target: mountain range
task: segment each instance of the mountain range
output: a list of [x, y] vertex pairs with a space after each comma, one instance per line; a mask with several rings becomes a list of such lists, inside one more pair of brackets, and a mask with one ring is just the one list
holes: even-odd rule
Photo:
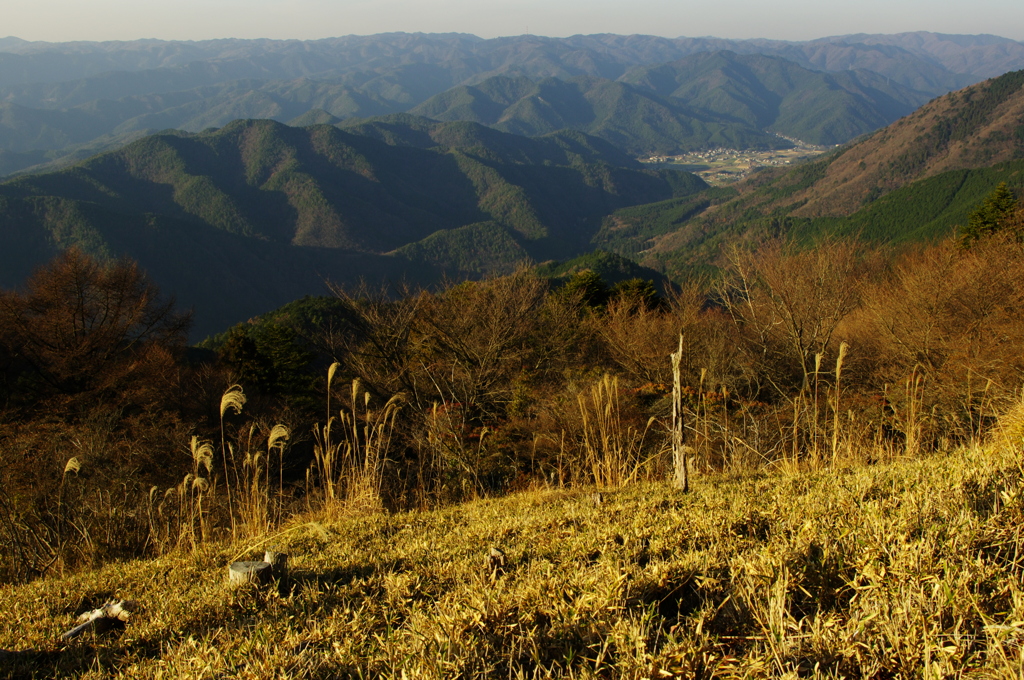
[[551, 78], [536, 82], [526, 78], [492, 77], [476, 85], [455, 87], [413, 108], [410, 112], [439, 120], [471, 120], [517, 134], [533, 136], [565, 128], [578, 129], [602, 138], [631, 153], [673, 154], [713, 146], [745, 149], [791, 147], [780, 135], [819, 145], [835, 145], [874, 130], [912, 112], [928, 99], [921, 94], [891, 83], [869, 71], [830, 73], [809, 70], [785, 59], [723, 51], [697, 54], [674, 62], [634, 68], [615, 81], [582, 75], [566, 80]]
[[[486, 40], [462, 34], [389, 34], [310, 41], [222, 40], [193, 42], [151, 41], [92, 43], [39, 43], [0, 38], [0, 173], [59, 167], [165, 128], [199, 131], [241, 118], [266, 118], [303, 125], [408, 112], [492, 124], [503, 130], [537, 135], [567, 126], [610, 140], [631, 153], [660, 153], [728, 145], [763, 147], [782, 143], [772, 132], [820, 144], [842, 143], [895, 120], [935, 96], [1024, 65], [1024, 44], [996, 37], [912, 33], [893, 36], [843, 36], [805, 42], [602, 35], [555, 38], [524, 36]], [[529, 89], [564, 95], [540, 106]], [[518, 84], [504, 96], [509, 81]]]
[[430, 282], [445, 272], [453, 276], [512, 268], [520, 261], [570, 257], [586, 250], [603, 217], [621, 207], [690, 194], [707, 187], [697, 176], [675, 170], [648, 170], [604, 141], [571, 131], [531, 139], [507, 134], [473, 123], [442, 123], [405, 116], [393, 121], [377, 121], [350, 132], [326, 125], [297, 128], [267, 120], [235, 122], [219, 130], [200, 133], [171, 132], [150, 136], [58, 172], [21, 177], [0, 185], [0, 285], [18, 286], [34, 265], [72, 244], [100, 257], [132, 256], [185, 305], [196, 307], [197, 333], [208, 333], [308, 293], [325, 291], [325, 279], [339, 283], [402, 278]]
[[[602, 70], [585, 55], [600, 39], [478, 41], [465, 36], [393, 36], [349, 43], [352, 61], [384, 69], [371, 78], [366, 70], [333, 75], [333, 83], [306, 76], [290, 81], [235, 81], [174, 93], [146, 93], [66, 107], [34, 108], [8, 98], [0, 124], [0, 171], [63, 153], [67, 168], [16, 176], [0, 185], [0, 286], [18, 287], [34, 268], [65, 247], [76, 246], [102, 258], [132, 256], [165, 289], [195, 311], [198, 338], [307, 294], [324, 293], [325, 282], [420, 283], [512, 270], [523, 262], [563, 261], [601, 249], [676, 278], [715, 264], [725, 244], [784, 235], [811, 243], [824, 234], [848, 234], [875, 244], [911, 243], [947, 235], [999, 181], [1024, 189], [1024, 71], [1015, 71], [939, 97], [916, 109], [918, 92], [868, 69], [821, 72], [782, 57], [720, 50], [661, 60], [684, 42], [606, 37], [605, 73], [485, 73], [483, 58], [464, 63], [463, 82], [450, 86], [451, 65], [431, 64], [447, 43], [449, 57], [471, 49], [533, 56], [522, 64], [576, 64], [576, 70]], [[215, 44], [80, 44], [82, 64], [153, 63], [164, 48], [163, 61], [151, 69], [174, 78], [193, 71], [242, 73], [242, 62], [274, 71], [311, 68], [317, 47], [228, 41]], [[693, 174], [636, 162], [642, 148], [667, 149], [711, 143], [768, 147], [784, 144], [796, 128], [827, 143], [860, 135], [860, 139], [795, 169], [764, 169], [731, 187], [709, 187]], [[980, 70], [980, 54], [1013, 60], [1014, 46], [998, 39], [962, 40], [915, 34], [896, 41], [820, 42], [822, 53], [843, 48], [849, 66], [863, 50], [936, 64], [956, 62]], [[64, 53], [4, 39], [0, 46], [37, 65]], [[124, 74], [142, 77], [142, 70], [84, 78], [119, 88]], [[202, 130], [168, 129], [152, 135], [147, 125], [176, 127], [186, 117]], [[236, 118], [246, 107], [267, 107], [263, 119]], [[72, 102], [76, 87], [66, 82], [49, 90]], [[421, 73], [414, 92], [396, 74]], [[207, 54], [224, 61], [175, 63]], [[31, 144], [17, 147], [18, 132], [35, 135]], [[651, 58], [652, 63], [628, 65], [624, 56]], [[420, 63], [399, 63], [420, 48]]]

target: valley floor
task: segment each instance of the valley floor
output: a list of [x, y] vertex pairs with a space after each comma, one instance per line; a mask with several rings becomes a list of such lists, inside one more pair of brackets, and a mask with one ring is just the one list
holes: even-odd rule
[[[291, 555], [291, 581], [276, 589], [229, 589], [224, 579], [228, 562], [262, 554], [263, 544], [218, 545], [0, 590], [0, 649], [16, 652], [0, 659], [0, 677], [256, 678], [413, 677], [1019, 677], [1024, 670], [1024, 492], [1019, 441], [914, 459], [899, 459], [820, 470], [698, 477], [688, 496], [657, 483], [602, 493], [546, 489], [424, 513], [362, 515], [336, 520], [306, 518], [270, 541]], [[61, 644], [60, 634], [73, 626], [75, 615], [114, 597], [138, 600], [141, 606], [122, 632]], [[505, 566], [487, 564], [492, 547], [504, 551]]]
[[647, 166], [671, 168], [695, 173], [712, 186], [721, 186], [731, 184], [747, 177], [754, 170], [766, 167], [787, 167], [812, 159], [837, 147], [811, 145], [794, 139], [795, 146], [789, 149], [761, 150], [716, 149], [671, 156], [654, 156], [638, 159]]

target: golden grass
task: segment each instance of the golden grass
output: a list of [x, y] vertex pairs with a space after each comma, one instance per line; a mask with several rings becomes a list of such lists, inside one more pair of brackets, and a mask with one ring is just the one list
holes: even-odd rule
[[[666, 484], [641, 484], [610, 493], [595, 507], [586, 491], [542, 490], [428, 512], [365, 515], [332, 521], [309, 516], [275, 537], [107, 566], [102, 570], [0, 589], [0, 649], [27, 652], [1, 661], [0, 677], [262, 678], [395, 677], [876, 677], [1019, 677], [1024, 671], [1024, 490], [1018, 443], [965, 450], [919, 459], [817, 472], [698, 477], [685, 496]], [[255, 557], [269, 540], [291, 555], [293, 582], [281, 591], [231, 590], [223, 582], [228, 561]], [[137, 599], [144, 606], [121, 636], [89, 638], [65, 647], [58, 638], [78, 613], [112, 597]], [[495, 573], [484, 564], [492, 546], [505, 551], [506, 567]]]

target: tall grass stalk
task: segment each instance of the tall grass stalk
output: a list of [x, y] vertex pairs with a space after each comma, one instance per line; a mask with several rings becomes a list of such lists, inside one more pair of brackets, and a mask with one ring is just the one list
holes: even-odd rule
[[840, 414], [841, 380], [843, 364], [849, 348], [847, 342], [841, 342], [836, 362], [834, 393], [832, 401], [833, 416], [832, 441], [832, 466], [836, 464], [838, 455], [840, 428]]
[[[283, 484], [283, 459], [286, 446], [290, 436], [290, 432], [288, 428], [281, 424], [277, 424], [272, 429], [268, 437], [267, 447], [268, 465], [268, 473], [271, 455], [276, 448], [278, 453], [279, 473], [279, 482], [277, 496], [276, 511], [275, 521], [280, 522], [282, 518], [284, 501]], [[269, 490], [270, 486], [268, 481], [267, 488], [269, 497]]]
[[923, 426], [921, 413], [924, 397], [924, 377], [919, 371], [919, 366], [915, 366], [911, 373], [907, 378], [904, 384], [905, 412], [903, 419], [903, 430], [905, 437], [905, 455], [916, 456], [920, 451], [922, 443]]
[[361, 382], [357, 379], [352, 381], [350, 409], [339, 411], [338, 421], [342, 442], [333, 443], [330, 424], [315, 430], [317, 440], [314, 449], [314, 468], [321, 487], [322, 501], [325, 508], [334, 511], [343, 499], [350, 507], [375, 508], [380, 506], [385, 465], [393, 434], [396, 416], [403, 400], [401, 395], [392, 396], [380, 409], [371, 408], [372, 396], [362, 388]]
[[65, 530], [68, 523], [65, 514], [65, 510], [63, 502], [64, 498], [64, 491], [68, 474], [73, 473], [77, 476], [83, 466], [77, 457], [72, 457], [66, 463], [62, 475], [58, 492], [57, 513], [57, 517], [56, 556], [60, 563], [62, 572], [65, 564], [64, 552], [67, 539]]
[[589, 470], [594, 483], [600, 488], [614, 488], [623, 486], [636, 480], [643, 465], [642, 455], [644, 440], [655, 418], [648, 420], [646, 427], [641, 431], [624, 423], [621, 416], [619, 383], [617, 378], [606, 374], [588, 390], [578, 396], [583, 428], [582, 444], [584, 464]]
[[198, 436], [191, 436], [189, 451], [193, 468], [176, 488], [178, 521], [177, 542], [178, 547], [187, 545], [194, 549], [208, 540], [207, 513], [203, 505], [204, 497], [213, 490], [210, 480], [212, 475], [213, 447], [212, 443], [200, 440]]
[[[338, 477], [339, 454], [340, 446], [334, 444], [331, 435], [332, 424], [334, 420], [331, 409], [331, 396], [334, 377], [341, 364], [333, 361], [327, 372], [326, 394], [327, 414], [323, 427], [313, 426], [315, 463], [325, 499], [328, 503], [333, 503], [337, 496], [336, 484]], [[307, 500], [309, 497], [309, 476], [307, 472]]]
[[[347, 413], [342, 410], [340, 421], [348, 439], [347, 450], [351, 473], [347, 499], [350, 504], [374, 507], [380, 506], [384, 470], [395, 424], [395, 419], [402, 402], [402, 395], [394, 395], [379, 409], [370, 408], [372, 399], [369, 392], [360, 392], [360, 381], [353, 381], [351, 410]], [[360, 395], [363, 403], [362, 414], [359, 407]]]
[[265, 447], [254, 446], [254, 439], [257, 443], [261, 438], [256, 435], [257, 428], [254, 423], [249, 429], [246, 444], [246, 453], [243, 460], [237, 495], [238, 524], [249, 538], [263, 535], [272, 529], [281, 518], [283, 509], [283, 462], [279, 466], [279, 487], [277, 495], [272, 493], [272, 476], [271, 467], [274, 452], [277, 448], [279, 461], [283, 461], [284, 449], [290, 434], [288, 428], [279, 424], [273, 427], [267, 437]]
[[228, 503], [229, 515], [232, 527], [232, 537], [236, 536], [235, 516], [232, 487], [230, 476], [230, 469], [235, 467], [233, 449], [230, 449], [231, 465], [228, 464], [229, 448], [226, 441], [225, 424], [224, 419], [227, 412], [232, 409], [236, 415], [241, 413], [246, 400], [242, 387], [237, 384], [228, 387], [222, 395], [219, 412], [220, 422], [221, 446], [225, 477], [225, 486]]

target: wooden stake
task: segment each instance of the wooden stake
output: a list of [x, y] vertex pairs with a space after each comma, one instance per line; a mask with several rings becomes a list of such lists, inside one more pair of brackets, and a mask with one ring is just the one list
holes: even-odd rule
[[288, 554], [279, 552], [274, 549], [270, 549], [265, 552], [263, 561], [270, 563], [274, 578], [282, 579], [286, 577], [288, 570]]
[[673, 457], [674, 475], [674, 485], [685, 493], [689, 490], [687, 451], [683, 444], [683, 416], [682, 393], [680, 365], [683, 353], [683, 337], [680, 333], [678, 351], [670, 355], [673, 378], [673, 398], [671, 432], [671, 444]]

